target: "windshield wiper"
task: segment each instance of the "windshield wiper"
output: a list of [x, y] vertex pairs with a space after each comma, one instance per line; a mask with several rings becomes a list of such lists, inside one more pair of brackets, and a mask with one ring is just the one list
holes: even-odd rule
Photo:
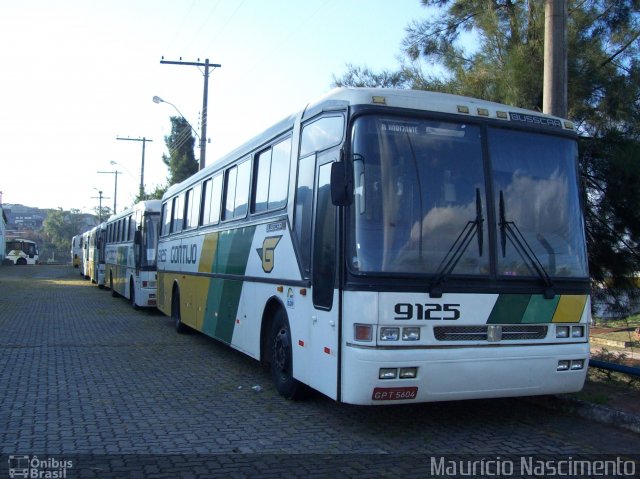
[[437, 269], [436, 274], [436, 278], [429, 288], [429, 295], [433, 298], [438, 298], [442, 296], [443, 292], [441, 286], [452, 272], [466, 251], [474, 236], [477, 237], [479, 256], [483, 255], [483, 231], [482, 224], [484, 220], [482, 213], [482, 208], [481, 197], [479, 188], [476, 188], [476, 216], [474, 220], [469, 220], [447, 252]]
[[539, 259], [531, 247], [514, 222], [506, 221], [504, 195], [501, 189], [499, 199], [499, 220], [501, 249], [503, 259], [506, 255], [506, 244], [507, 238], [512, 243], [515, 249], [523, 260], [534, 270], [543, 282], [545, 287], [544, 294], [544, 299], [553, 299], [555, 296], [554, 285], [550, 277]]

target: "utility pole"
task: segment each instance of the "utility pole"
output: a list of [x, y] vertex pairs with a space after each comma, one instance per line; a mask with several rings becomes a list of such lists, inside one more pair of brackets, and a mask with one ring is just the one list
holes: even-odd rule
[[99, 223], [102, 223], [102, 200], [105, 199], [111, 199], [108, 197], [104, 197], [102, 191], [95, 188], [93, 189], [96, 189], [98, 191], [99, 195], [98, 197], [90, 197], [93, 199], [99, 199]]
[[183, 62], [181, 56], [179, 61], [166, 61], [162, 56], [160, 63], [164, 64], [187, 65], [200, 67], [204, 67], [204, 84], [203, 99], [202, 116], [200, 142], [200, 158], [199, 169], [201, 170], [205, 167], [206, 147], [206, 133], [208, 114], [207, 110], [208, 100], [208, 88], [209, 68], [218, 68], [222, 65], [209, 63], [208, 57], [203, 64], [198, 58], [198, 62]]
[[114, 174], [115, 176], [114, 196], [113, 213], [113, 215], [117, 213], [116, 209], [117, 195], [117, 182], [118, 174], [122, 174], [123, 173], [116, 170], [114, 171], [98, 171], [98, 173], [103, 174]]
[[560, 117], [566, 118], [568, 114], [567, 63], [567, 0], [545, 0], [544, 72], [543, 89], [543, 112]]
[[140, 201], [144, 200], [144, 170], [145, 150], [145, 146], [146, 142], [151, 142], [154, 140], [146, 139], [145, 137], [141, 138], [128, 138], [117, 137], [116, 140], [135, 141], [142, 141], [142, 157], [141, 166], [140, 185], [140, 189], [139, 193]]

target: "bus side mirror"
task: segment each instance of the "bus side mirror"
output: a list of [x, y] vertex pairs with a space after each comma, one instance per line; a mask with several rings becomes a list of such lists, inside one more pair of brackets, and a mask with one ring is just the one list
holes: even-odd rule
[[350, 169], [349, 169], [345, 161], [331, 163], [331, 199], [334, 206], [346, 206], [351, 203], [353, 192], [353, 181]]
[[134, 234], [134, 244], [136, 245], [140, 245], [142, 242], [141, 232], [138, 230], [136, 230]]

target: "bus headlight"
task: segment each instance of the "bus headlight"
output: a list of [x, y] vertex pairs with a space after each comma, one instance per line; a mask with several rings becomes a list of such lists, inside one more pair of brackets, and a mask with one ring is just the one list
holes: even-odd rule
[[381, 327], [380, 330], [380, 341], [397, 341], [399, 338], [400, 330], [396, 327]]
[[581, 326], [572, 326], [571, 329], [571, 337], [574, 338], [583, 338], [585, 335], [585, 329], [583, 325], [579, 325]]
[[569, 326], [556, 326], [556, 338], [569, 338], [569, 334], [570, 330]]
[[402, 340], [405, 341], [416, 341], [420, 340], [420, 328], [418, 327], [406, 327], [402, 329]]
[[395, 379], [397, 376], [398, 370], [395, 368], [380, 368], [379, 373], [379, 379]]

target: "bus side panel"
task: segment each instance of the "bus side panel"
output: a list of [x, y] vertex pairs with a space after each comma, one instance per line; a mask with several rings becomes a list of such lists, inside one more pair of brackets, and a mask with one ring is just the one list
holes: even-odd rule
[[212, 271], [220, 276], [214, 278], [210, 281], [205, 304], [205, 314], [202, 328], [203, 332], [228, 344], [232, 344], [232, 338], [239, 308], [240, 299], [244, 281], [226, 277], [227, 275], [242, 277], [246, 273], [248, 259], [256, 228], [252, 226], [225, 231], [219, 233], [215, 242], [215, 253], [203, 255], [203, 261], [211, 261], [211, 264], [202, 264], [198, 267]]

